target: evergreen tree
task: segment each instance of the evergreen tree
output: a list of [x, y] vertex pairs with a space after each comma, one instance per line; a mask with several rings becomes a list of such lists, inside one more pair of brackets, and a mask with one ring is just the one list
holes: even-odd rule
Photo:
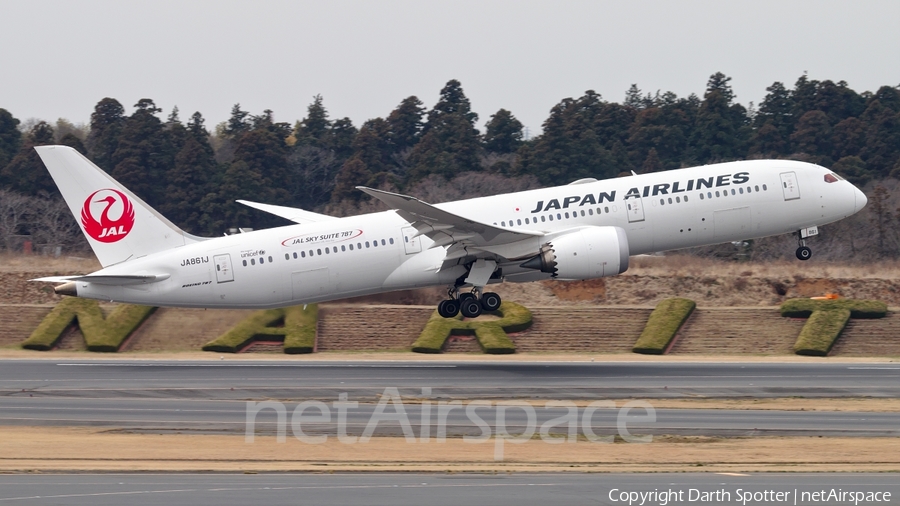
[[323, 99], [321, 95], [316, 95], [312, 103], [307, 107], [307, 116], [295, 125], [294, 132], [298, 144], [311, 145], [321, 147], [327, 147], [328, 141], [327, 139], [331, 123], [328, 119], [328, 114], [326, 109], [323, 104]]
[[175, 157], [173, 166], [166, 174], [166, 198], [160, 209], [161, 213], [189, 233], [198, 234], [203, 233], [205, 221], [204, 217], [203, 200], [210, 191], [209, 183], [216, 170], [216, 163], [208, 144], [204, 145], [193, 135], [188, 135], [182, 148]]
[[12, 116], [6, 109], [0, 108], [0, 170], [8, 164], [18, 151], [21, 140], [21, 133], [18, 128], [20, 121]]
[[498, 112], [491, 116], [491, 120], [486, 125], [486, 130], [484, 138], [484, 142], [485, 148], [489, 151], [497, 153], [511, 153], [517, 150], [523, 143], [523, 124], [518, 120], [508, 111], [501, 108]]
[[742, 158], [746, 151], [746, 143], [750, 132], [746, 110], [742, 105], [733, 102], [734, 96], [729, 83], [731, 78], [719, 72], [710, 77], [705, 95], [697, 115], [697, 121], [692, 142], [695, 156], [699, 162], [704, 163]]
[[424, 127], [422, 137], [410, 153], [411, 176], [417, 180], [431, 174], [438, 174], [448, 178], [465, 171], [475, 171], [480, 170], [478, 130], [473, 127], [479, 116], [471, 110], [469, 101], [465, 96], [459, 81], [450, 80], [441, 91], [441, 97], [432, 110], [428, 112], [428, 121]]
[[361, 185], [366, 185], [373, 175], [364, 162], [359, 157], [353, 157], [343, 164], [337, 176], [332, 194], [332, 202], [350, 201], [357, 202], [362, 198], [363, 194], [355, 187]]
[[754, 119], [756, 130], [752, 138], [750, 152], [763, 154], [767, 156], [780, 155], [788, 155], [791, 151], [789, 137], [793, 130], [794, 116], [794, 102], [790, 91], [786, 89], [782, 82], [776, 82], [766, 88], [767, 94], [760, 106], [759, 110]]
[[87, 154], [86, 148], [80, 138], [79, 138], [74, 134], [70, 132], [65, 134], [59, 139], [58, 144], [68, 146], [73, 148], [83, 155]]
[[832, 158], [839, 160], [845, 157], [858, 157], [860, 154], [865, 144], [865, 125], [858, 118], [852, 117], [841, 121], [832, 129], [832, 141], [833, 145]]
[[57, 188], [41, 160], [34, 147], [37, 146], [54, 144], [54, 132], [52, 127], [44, 121], [40, 121], [32, 127], [19, 151], [11, 161], [0, 172], [0, 185], [17, 192], [29, 195], [34, 195], [39, 193], [50, 194], [58, 194]]
[[136, 111], [124, 122], [117, 143], [117, 148], [112, 157], [114, 165], [111, 175], [154, 208], [165, 202], [163, 178], [174, 163], [174, 156], [171, 145], [171, 140], [165, 131], [162, 122], [155, 116], [162, 110], [157, 108], [152, 100], [144, 98], [135, 103]]
[[796, 151], [812, 155], [815, 163], [831, 166], [832, 161], [830, 155], [832, 151], [832, 134], [827, 115], [823, 112], [817, 110], [805, 113], [798, 121], [791, 139]]
[[900, 100], [895, 99], [900, 93], [890, 87], [882, 87], [869, 101], [867, 109], [860, 118], [866, 126], [866, 141], [860, 155], [870, 169], [881, 177], [885, 177], [890, 173], [900, 157], [900, 114], [894, 108], [900, 108]]
[[424, 126], [423, 120], [425, 112], [422, 102], [415, 96], [410, 96], [403, 100], [398, 107], [391, 112], [387, 119], [390, 130], [390, 141], [394, 151], [399, 152], [412, 147], [419, 141], [421, 132]]
[[250, 123], [247, 119], [249, 112], [241, 110], [239, 102], [232, 107], [230, 119], [226, 122], [225, 133], [229, 136], [233, 138], [237, 137], [250, 129]]
[[336, 120], [331, 124], [327, 138], [326, 147], [334, 152], [336, 157], [341, 160], [345, 160], [353, 154], [353, 146], [354, 140], [357, 134], [357, 130], [350, 119], [346, 117], [341, 119]]
[[107, 172], [111, 172], [115, 165], [113, 156], [118, 147], [118, 140], [125, 121], [124, 108], [117, 100], [107, 97], [98, 102], [91, 116], [90, 131], [86, 143], [89, 158], [98, 166]]

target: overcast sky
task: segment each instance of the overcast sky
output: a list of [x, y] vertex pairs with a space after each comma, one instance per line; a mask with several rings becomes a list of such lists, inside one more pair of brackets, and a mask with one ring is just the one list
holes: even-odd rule
[[621, 102], [629, 85], [636, 82], [643, 91], [672, 91], [681, 96], [703, 93], [708, 76], [718, 70], [731, 77], [738, 102], [759, 102], [775, 80], [790, 86], [805, 70], [812, 79], [844, 80], [857, 92], [900, 83], [900, 1], [580, 1], [290, 1], [68, 1], [0, 0], [0, 105], [21, 120], [66, 118], [76, 123], [88, 122], [95, 103], [106, 96], [118, 99], [130, 114], [138, 98], [152, 98], [167, 113], [177, 104], [183, 120], [199, 109], [210, 128], [227, 118], [234, 103], [254, 114], [271, 108], [279, 122], [301, 120], [313, 96], [321, 93], [331, 118], [350, 117], [357, 126], [366, 119], [385, 116], [405, 97], [416, 94], [430, 108], [448, 79], [459, 79], [479, 118], [479, 129], [500, 108], [508, 109], [536, 134], [552, 106], [565, 97], [576, 97], [591, 88], [610, 101]]

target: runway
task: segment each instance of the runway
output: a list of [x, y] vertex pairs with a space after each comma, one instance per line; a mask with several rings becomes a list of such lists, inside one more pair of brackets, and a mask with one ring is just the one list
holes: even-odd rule
[[402, 395], [421, 395], [422, 386], [431, 388], [433, 398], [621, 399], [630, 398], [753, 397], [900, 397], [900, 363], [751, 363], [549, 362], [545, 363], [473, 362], [377, 362], [373, 361], [333, 362], [296, 360], [276, 361], [199, 361], [105, 360], [66, 361], [32, 360], [0, 360], [0, 396], [36, 396], [101, 398], [142, 397], [197, 399], [335, 399], [339, 393], [347, 393], [350, 399], [372, 399], [388, 387], [397, 387]]
[[[642, 503], [675, 506], [693, 504], [742, 504], [746, 505], [779, 504], [817, 505], [855, 504], [851, 501], [811, 500], [814, 492], [869, 494], [874, 498], [890, 494], [888, 502], [895, 502], [900, 492], [900, 475], [893, 473], [865, 474], [861, 473], [773, 474], [735, 475], [707, 473], [651, 474], [591, 474], [569, 473], [530, 474], [458, 474], [388, 473], [338, 474], [146, 474], [0, 475], [0, 504], [21, 505], [136, 505], [181, 504], [223, 506], [258, 504], [294, 506], [299, 504], [332, 505], [428, 505], [490, 504], [499, 506], [529, 504], [580, 505], [588, 504], [628, 505], [629, 494], [667, 493], [667, 502], [649, 501]], [[692, 500], [704, 492], [711, 501]], [[876, 504], [864, 499], [857, 504]], [[639, 499], [631, 504], [641, 504]]]
[[[538, 425], [567, 413], [567, 407], [544, 407], [543, 400], [579, 399], [578, 420], [585, 420], [584, 403], [604, 400], [608, 402], [588, 415], [589, 425], [598, 434], [613, 434], [623, 420], [633, 434], [900, 436], [900, 414], [761, 410], [648, 409], [640, 406], [623, 414], [621, 399], [715, 397], [900, 397], [900, 364], [682, 363], [567, 363], [404, 362], [212, 361], [0, 361], [0, 424], [50, 426], [57, 425], [114, 427], [146, 432], [199, 431], [206, 433], [242, 433], [246, 430], [248, 403], [276, 399], [288, 415], [303, 401], [318, 400], [336, 414], [341, 397], [356, 405], [346, 410], [347, 434], [361, 434], [377, 411], [379, 399], [392, 389], [404, 399], [403, 410], [414, 435], [419, 436], [424, 426], [433, 434], [442, 422], [448, 437], [477, 434], [481, 430], [465, 404], [478, 399], [491, 405], [476, 412], [489, 427], [494, 427], [499, 413], [495, 402], [502, 399], [532, 399], [534, 409], [506, 407], [503, 422], [511, 433], [521, 433], [532, 415]], [[277, 409], [262, 409], [254, 417], [256, 434], [272, 434], [278, 425]], [[374, 435], [405, 435], [403, 424], [397, 421], [376, 424]], [[335, 434], [338, 424], [334, 420], [304, 425], [309, 434]], [[445, 412], [441, 423], [437, 407], [455, 400], [461, 405]]]

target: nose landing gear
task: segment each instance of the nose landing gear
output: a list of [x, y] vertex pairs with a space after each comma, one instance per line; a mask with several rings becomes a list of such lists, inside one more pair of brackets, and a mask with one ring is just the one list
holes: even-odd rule
[[798, 232], [799, 242], [799, 246], [796, 252], [796, 256], [799, 260], [804, 261], [809, 260], [812, 255], [812, 250], [807, 246], [806, 242], [807, 238], [819, 234], [816, 226], [802, 229]]

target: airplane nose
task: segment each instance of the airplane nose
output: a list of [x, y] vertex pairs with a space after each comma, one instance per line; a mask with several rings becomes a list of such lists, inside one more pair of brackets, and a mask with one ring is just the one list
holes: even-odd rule
[[865, 194], [860, 190], [854, 186], [855, 198], [855, 205], [854, 209], [856, 213], [857, 212], [862, 209], [866, 205], [868, 200]]

